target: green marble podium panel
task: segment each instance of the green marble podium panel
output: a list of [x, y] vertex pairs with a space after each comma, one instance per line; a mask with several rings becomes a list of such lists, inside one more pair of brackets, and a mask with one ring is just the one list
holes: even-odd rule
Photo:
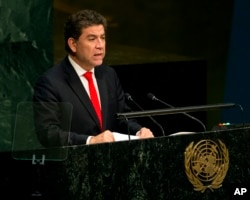
[[[245, 186], [249, 183], [250, 171], [250, 162], [249, 158], [250, 148], [250, 128], [237, 128], [239, 129], [224, 130], [171, 137], [162, 137], [151, 139], [129, 141], [95, 145], [70, 147], [68, 154], [68, 158], [64, 161], [55, 163], [43, 178], [50, 177], [50, 181], [44, 181], [51, 184], [54, 192], [58, 192], [55, 198], [76, 200], [85, 199], [133, 199], [140, 200], [151, 199], [163, 200], [170, 199], [183, 200], [189, 199], [210, 200], [233, 199], [233, 193], [237, 187]], [[189, 149], [193, 146], [202, 141], [207, 141], [199, 147], [206, 148], [202, 150], [197, 147], [196, 157], [199, 158], [199, 165], [192, 164], [196, 167], [196, 174], [191, 173], [186, 157]], [[195, 177], [199, 173], [203, 178], [202, 183]], [[210, 181], [207, 180], [213, 177], [214, 179]], [[48, 162], [48, 166], [53, 163]]]

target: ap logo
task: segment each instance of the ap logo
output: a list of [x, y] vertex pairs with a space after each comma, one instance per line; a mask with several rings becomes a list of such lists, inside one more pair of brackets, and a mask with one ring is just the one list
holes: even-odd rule
[[245, 195], [243, 194], [247, 193], [247, 188], [236, 188], [234, 192], [234, 195]]
[[231, 200], [248, 200], [250, 199], [249, 196], [250, 190], [248, 190], [248, 188], [244, 186], [240, 186], [242, 187], [233, 187], [232, 190]]

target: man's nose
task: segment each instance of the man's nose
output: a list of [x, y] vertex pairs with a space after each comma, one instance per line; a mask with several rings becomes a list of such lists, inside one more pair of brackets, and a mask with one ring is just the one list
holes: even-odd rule
[[105, 40], [104, 40], [100, 38], [97, 40], [96, 46], [97, 48], [101, 48], [104, 47], [105, 43]]

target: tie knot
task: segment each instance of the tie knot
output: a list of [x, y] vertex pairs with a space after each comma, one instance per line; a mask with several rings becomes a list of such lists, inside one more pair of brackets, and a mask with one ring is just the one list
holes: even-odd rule
[[84, 75], [84, 76], [88, 81], [91, 80], [92, 80], [92, 72], [86, 72]]

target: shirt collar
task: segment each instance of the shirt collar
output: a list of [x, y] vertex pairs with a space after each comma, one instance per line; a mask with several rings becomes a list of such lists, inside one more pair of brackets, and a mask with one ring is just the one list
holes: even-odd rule
[[[69, 61], [75, 70], [79, 77], [80, 76], [81, 76], [87, 72], [86, 70], [81, 67], [68, 55], [68, 57]], [[94, 68], [90, 70], [94, 75]]]

